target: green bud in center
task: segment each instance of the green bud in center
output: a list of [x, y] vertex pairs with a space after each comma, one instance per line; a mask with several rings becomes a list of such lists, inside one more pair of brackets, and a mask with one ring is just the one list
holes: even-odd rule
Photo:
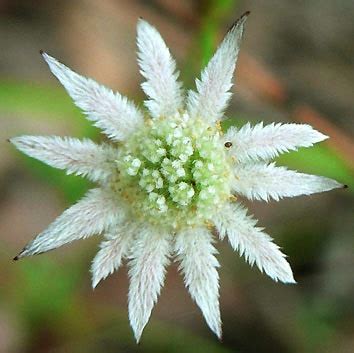
[[224, 146], [220, 139], [221, 133], [217, 127], [211, 127], [202, 120], [190, 119], [187, 114], [179, 115], [168, 119], [163, 118], [148, 120], [142, 128], [135, 133], [121, 150], [117, 163], [119, 177], [115, 188], [127, 202], [134, 202], [135, 207], [133, 211], [137, 218], [174, 229], [192, 225], [198, 225], [208, 220], [211, 212], [215, 212], [230, 196], [229, 181], [231, 174]]

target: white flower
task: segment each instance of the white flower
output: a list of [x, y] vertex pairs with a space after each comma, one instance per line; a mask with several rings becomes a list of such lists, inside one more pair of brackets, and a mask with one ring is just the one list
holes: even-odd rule
[[121, 266], [123, 259], [128, 261], [130, 282], [129, 297], [129, 319], [138, 342], [163, 285], [167, 265], [172, 261], [177, 261], [189, 292], [201, 310], [210, 328], [217, 336], [221, 337], [217, 251], [214, 247], [215, 233], [221, 239], [227, 237], [232, 247], [275, 281], [294, 283], [293, 275], [285, 256], [256, 222], [236, 200], [235, 194], [251, 199], [266, 200], [316, 193], [342, 187], [340, 183], [324, 177], [303, 174], [275, 166], [271, 159], [284, 152], [310, 146], [325, 139], [325, 136], [308, 125], [296, 124], [247, 125], [240, 129], [231, 128], [224, 134], [219, 126], [231, 95], [232, 80], [247, 12], [232, 27], [196, 83], [196, 91], [188, 91], [185, 100], [174, 61], [158, 31], [144, 20], [139, 20], [137, 28], [138, 60], [141, 74], [147, 79], [141, 86], [149, 99], [144, 102], [149, 115], [145, 114], [126, 98], [74, 72], [46, 53], [42, 53], [52, 72], [63, 85], [78, 107], [114, 142], [110, 145], [106, 144], [97, 145], [91, 141], [57, 137], [19, 136], [10, 140], [21, 151], [50, 165], [87, 178], [98, 183], [98, 187], [89, 191], [85, 197], [62, 214], [42, 233], [29, 243], [15, 259], [48, 251], [75, 240], [99, 234], [104, 237], [91, 268], [93, 287]]

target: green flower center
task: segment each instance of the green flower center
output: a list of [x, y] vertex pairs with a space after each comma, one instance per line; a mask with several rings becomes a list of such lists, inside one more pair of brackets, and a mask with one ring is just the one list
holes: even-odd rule
[[136, 217], [146, 220], [154, 224], [164, 225], [174, 229], [186, 226], [201, 224], [209, 219], [212, 212], [216, 211], [230, 196], [229, 182], [230, 174], [230, 164], [226, 155], [224, 146], [220, 139], [221, 133], [217, 127], [211, 127], [201, 120], [189, 119], [188, 114], [178, 115], [172, 118], [149, 119], [144, 126], [134, 134], [122, 149], [117, 162], [119, 177], [115, 188], [131, 205]]

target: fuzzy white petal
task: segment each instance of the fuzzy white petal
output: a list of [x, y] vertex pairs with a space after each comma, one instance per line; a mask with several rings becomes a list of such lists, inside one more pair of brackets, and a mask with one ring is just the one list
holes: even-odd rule
[[102, 189], [92, 189], [78, 202], [69, 208], [50, 225], [45, 231], [40, 234], [29, 243], [25, 247], [16, 259], [27, 256], [43, 253], [61, 246], [72, 241], [89, 237], [95, 234], [100, 234], [111, 226], [121, 220], [124, 216], [124, 212], [118, 205], [118, 201], [109, 192]]
[[285, 283], [295, 283], [290, 265], [285, 259], [285, 255], [280, 251], [278, 246], [273, 243], [272, 239], [269, 235], [262, 231], [262, 228], [256, 227], [256, 222], [252, 217], [247, 215], [247, 210], [238, 204], [228, 204], [223, 208], [222, 212], [220, 212], [213, 217], [213, 222], [222, 240], [226, 234], [233, 249], [245, 257], [246, 261], [252, 265], [255, 263], [260, 270], [276, 281], [281, 281]]
[[156, 230], [145, 226], [137, 236], [136, 240], [130, 254], [129, 271], [130, 283], [128, 301], [129, 319], [137, 342], [139, 342], [142, 332], [150, 317], [153, 307], [156, 302], [161, 290], [165, 276], [165, 267], [169, 264], [169, 260], [171, 249], [171, 237]]
[[114, 167], [114, 159], [116, 158], [117, 152], [114, 148], [108, 145], [98, 145], [88, 139], [80, 140], [75, 138], [52, 136], [20, 136], [9, 139], [20, 151], [53, 167], [61, 169], [66, 169], [67, 174], [74, 174], [84, 176], [93, 181], [105, 181], [111, 174]]
[[194, 229], [194, 228], [183, 231], [176, 235], [175, 246], [176, 259], [180, 262], [179, 270], [183, 273], [185, 284], [192, 297], [200, 308], [207, 323], [210, 328], [220, 339], [222, 334], [221, 329], [221, 324], [219, 304], [219, 278], [217, 270], [219, 264], [215, 256], [217, 252], [213, 245], [212, 234], [205, 228]]
[[176, 70], [176, 64], [159, 32], [155, 28], [145, 21], [140, 19], [137, 26], [138, 61], [141, 74], [147, 79], [142, 85], [143, 90], [150, 99], [145, 102], [146, 107], [149, 109], [151, 116], [156, 118], [162, 116], [167, 117], [173, 115], [181, 109], [183, 104], [183, 97], [180, 83], [177, 81], [179, 74]]
[[226, 35], [223, 41], [201, 75], [201, 79], [196, 79], [196, 84], [197, 92], [191, 90], [188, 92], [187, 103], [187, 109], [192, 117], [201, 117], [214, 124], [218, 119], [221, 119], [231, 97], [232, 78], [234, 72], [245, 22], [247, 18], [247, 14], [245, 14], [233, 25]]
[[235, 157], [237, 161], [242, 162], [250, 160], [265, 160], [274, 158], [280, 154], [288, 151], [295, 150], [300, 147], [310, 147], [314, 144], [324, 140], [328, 137], [317, 131], [307, 124], [271, 124], [264, 126], [262, 122], [253, 127], [248, 123], [240, 129], [232, 127], [225, 133], [224, 138], [225, 142], [232, 142], [232, 146], [228, 152]]
[[239, 164], [234, 168], [235, 179], [232, 186], [234, 192], [245, 196], [249, 199], [263, 200], [268, 201], [271, 199], [278, 200], [284, 197], [293, 197], [301, 195], [308, 195], [344, 187], [343, 185], [332, 179], [320, 176], [305, 174], [290, 170], [288, 170], [284, 167], [276, 167], [274, 163], [269, 164], [259, 163], [254, 164]]
[[100, 249], [93, 260], [91, 268], [92, 278], [92, 287], [95, 288], [100, 281], [117, 270], [121, 265], [123, 258], [127, 256], [134, 238], [136, 227], [136, 223], [125, 223], [127, 224], [114, 226], [110, 231], [105, 234], [105, 240], [100, 243]]
[[64, 86], [68, 93], [72, 98], [77, 106], [83, 110], [89, 120], [94, 122], [94, 125], [103, 130], [103, 132], [111, 138], [118, 141], [127, 139], [132, 132], [143, 123], [143, 114], [126, 97], [122, 96], [118, 93], [114, 93], [111, 89], [107, 88], [91, 79], [79, 75], [52, 57], [45, 53], [41, 54], [52, 72]]

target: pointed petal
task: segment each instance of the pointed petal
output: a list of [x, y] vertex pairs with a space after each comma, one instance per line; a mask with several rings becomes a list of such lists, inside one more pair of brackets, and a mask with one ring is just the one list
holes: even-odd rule
[[133, 330], [137, 342], [139, 342], [142, 332], [150, 317], [153, 307], [156, 302], [161, 290], [165, 276], [165, 268], [169, 263], [169, 259], [171, 248], [171, 239], [168, 235], [159, 233], [153, 229], [145, 227], [138, 236], [131, 251], [131, 260], [129, 264], [129, 271], [130, 283], [128, 300], [129, 318], [131, 326]]
[[214, 124], [218, 119], [221, 119], [231, 96], [232, 79], [237, 59], [244, 26], [248, 13], [245, 13], [231, 28], [226, 35], [223, 41], [201, 75], [201, 79], [196, 81], [197, 92], [189, 91], [187, 101], [187, 109], [191, 117], [201, 117]]
[[136, 229], [135, 223], [127, 223], [121, 226], [115, 227], [105, 234], [105, 240], [100, 245], [100, 249], [93, 260], [91, 268], [92, 278], [92, 287], [95, 288], [100, 281], [117, 270], [121, 265], [122, 261], [127, 255], [132, 243]]
[[23, 257], [46, 252], [52, 250], [75, 240], [89, 237], [95, 234], [100, 234], [114, 224], [121, 220], [123, 216], [123, 210], [119, 208], [117, 200], [113, 198], [109, 192], [101, 189], [92, 189], [77, 203], [69, 208], [50, 225], [45, 231], [40, 234], [29, 243], [25, 247], [22, 251], [16, 258], [16, 260]]
[[53, 136], [46, 137], [44, 136], [20, 136], [9, 139], [20, 151], [53, 167], [61, 169], [66, 169], [67, 174], [74, 174], [84, 176], [93, 181], [100, 181], [105, 180], [111, 175], [114, 168], [114, 161], [117, 154], [116, 150], [108, 145], [97, 145], [88, 139], [80, 140], [74, 138]]
[[138, 61], [141, 73], [147, 80], [141, 85], [145, 93], [151, 99], [144, 102], [147, 108], [148, 108], [152, 116], [156, 118], [162, 116], [167, 117], [173, 115], [181, 109], [183, 104], [183, 97], [181, 88], [181, 84], [177, 81], [179, 74], [176, 70], [176, 64], [159, 32], [155, 28], [145, 21], [140, 18], [137, 28]]
[[143, 123], [143, 115], [127, 98], [122, 96], [118, 93], [114, 93], [111, 89], [105, 87], [97, 83], [93, 80], [79, 75], [46, 53], [41, 53], [52, 72], [63, 85], [78, 107], [83, 110], [89, 120], [94, 122], [97, 127], [103, 130], [104, 133], [114, 140], [125, 140], [137, 127]]
[[284, 197], [292, 197], [302, 195], [308, 195], [331, 190], [337, 188], [343, 188], [344, 186], [336, 181], [325, 177], [300, 173], [290, 170], [288, 170], [284, 167], [276, 167], [274, 163], [268, 164], [259, 163], [255, 164], [238, 164], [234, 170], [235, 180], [232, 186], [233, 191], [250, 199], [263, 200], [268, 201], [271, 199], [278, 200]]
[[260, 270], [265, 273], [274, 280], [286, 283], [295, 283], [290, 265], [285, 259], [285, 255], [280, 251], [278, 246], [274, 244], [271, 237], [262, 231], [262, 228], [256, 227], [256, 221], [251, 217], [247, 215], [247, 210], [241, 206], [236, 204], [227, 204], [221, 212], [214, 216], [213, 221], [216, 228], [219, 233], [221, 240], [226, 234], [233, 249], [245, 257], [246, 261], [251, 265], [255, 263]]
[[215, 256], [217, 252], [212, 243], [212, 236], [208, 230], [203, 227], [198, 229], [192, 229], [181, 232], [176, 235], [175, 251], [177, 259], [180, 263], [179, 270], [183, 273], [186, 287], [188, 288], [191, 295], [201, 310], [206, 321], [210, 329], [221, 339], [221, 324], [219, 304], [219, 276], [216, 268], [220, 266]]
[[240, 162], [244, 162], [250, 160], [268, 160], [276, 157], [281, 153], [287, 152], [292, 150], [296, 150], [300, 147], [310, 147], [314, 144], [324, 140], [328, 137], [313, 129], [310, 125], [304, 124], [271, 124], [264, 126], [262, 122], [253, 127], [248, 123], [240, 129], [232, 127], [226, 132], [224, 136], [225, 142], [231, 142], [232, 146], [229, 150], [232, 155]]

